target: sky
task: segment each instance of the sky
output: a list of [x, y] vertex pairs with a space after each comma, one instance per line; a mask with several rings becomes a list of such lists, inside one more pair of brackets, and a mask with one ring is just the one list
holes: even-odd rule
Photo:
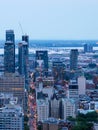
[[5, 39], [5, 30], [12, 29], [14, 30], [16, 39], [21, 39], [21, 35], [25, 34], [29, 34], [30, 39], [39, 40], [79, 40], [90, 39], [94, 40], [98, 39], [98, 0], [0, 0], [0, 39]]

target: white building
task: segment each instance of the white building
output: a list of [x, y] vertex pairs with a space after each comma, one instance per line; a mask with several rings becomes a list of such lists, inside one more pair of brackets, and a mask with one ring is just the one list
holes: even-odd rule
[[62, 118], [66, 120], [68, 116], [69, 117], [70, 116], [75, 117], [76, 116], [75, 111], [75, 101], [73, 99], [63, 98], [62, 101]]
[[42, 121], [47, 119], [49, 116], [49, 102], [46, 100], [40, 99], [38, 100], [37, 101], [37, 109], [38, 121]]
[[5, 107], [0, 108], [0, 130], [24, 130], [24, 124], [23, 126], [24, 122], [24, 115], [22, 111], [22, 108], [20, 106], [12, 104], [8, 104], [10, 105], [6, 105]]
[[78, 78], [78, 87], [79, 95], [85, 95], [86, 91], [86, 78], [83, 76], [82, 76]]

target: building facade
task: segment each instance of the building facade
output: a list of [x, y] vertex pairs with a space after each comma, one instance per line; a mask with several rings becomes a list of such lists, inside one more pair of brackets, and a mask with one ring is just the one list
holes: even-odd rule
[[26, 76], [25, 77], [26, 89], [28, 89], [28, 81], [29, 75], [28, 71], [29, 67], [29, 63], [28, 59], [29, 61], [28, 57], [29, 53], [28, 55], [28, 43], [24, 41], [22, 41], [22, 42], [18, 44], [18, 64], [19, 68], [18, 71], [19, 69], [19, 74], [22, 75]]
[[75, 84], [69, 84], [69, 88], [68, 90], [69, 92], [68, 91], [69, 97], [69, 98], [78, 99], [79, 95], [78, 84], [77, 83]]
[[86, 78], [83, 76], [79, 77], [78, 78], [78, 85], [79, 95], [85, 95], [86, 93]]
[[13, 105], [9, 104], [10, 105], [6, 105], [5, 107], [0, 108], [0, 130], [24, 130], [24, 115], [22, 111], [22, 108], [21, 107], [17, 105]]
[[76, 116], [75, 113], [75, 103], [73, 99], [72, 99], [64, 98], [66, 99], [62, 99], [62, 119], [65, 119], [66, 121], [67, 117], [71, 116], [74, 117]]
[[12, 30], [6, 30], [6, 41], [10, 41], [14, 43], [15, 43], [15, 38], [14, 31]]
[[51, 104], [51, 117], [58, 118], [56, 119], [60, 118], [60, 100], [58, 98], [54, 97], [50, 100]]
[[25, 78], [19, 75], [13, 74], [9, 74], [11, 73], [4, 75], [0, 76], [0, 92], [5, 93], [9, 93], [7, 94], [12, 93], [13, 95], [13, 96], [18, 98], [18, 104], [19, 104], [24, 107], [24, 104], [25, 100], [24, 102], [25, 98]]
[[46, 100], [41, 99], [37, 100], [37, 111], [38, 117], [38, 121], [42, 121], [48, 119], [49, 115], [49, 102]]

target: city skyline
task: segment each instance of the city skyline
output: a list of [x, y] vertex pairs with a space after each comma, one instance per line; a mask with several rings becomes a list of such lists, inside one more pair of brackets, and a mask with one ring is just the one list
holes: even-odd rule
[[75, 40], [90, 39], [95, 40], [93, 39], [98, 39], [98, 17], [97, 19], [98, 7], [97, 9], [98, 1], [96, 0], [81, 0], [33, 0], [29, 0], [24, 2], [23, 0], [19, 1], [20, 0], [15, 1], [11, 0], [7, 1], [3, 0], [0, 4], [0, 14], [1, 18], [0, 25], [0, 39], [5, 39], [5, 30], [13, 29], [15, 33], [16, 39], [20, 39], [22, 34], [28, 34], [30, 37], [30, 39], [43, 40]]

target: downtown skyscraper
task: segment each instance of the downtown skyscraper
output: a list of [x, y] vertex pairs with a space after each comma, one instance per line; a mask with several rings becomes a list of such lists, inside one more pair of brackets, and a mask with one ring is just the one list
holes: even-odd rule
[[15, 38], [14, 31], [12, 30], [6, 30], [6, 41], [4, 47], [4, 72], [7, 73], [14, 73], [15, 71]]
[[29, 58], [28, 44], [28, 35], [27, 37], [23, 36], [22, 37], [22, 43], [21, 41], [18, 45], [18, 65], [19, 69], [18, 70], [20, 75], [26, 76], [25, 77], [26, 88], [28, 89], [28, 79], [29, 75], [28, 75], [29, 61], [28, 56]]
[[22, 35], [22, 41], [24, 41], [28, 43], [28, 47], [29, 45], [29, 36], [27, 35]]
[[19, 74], [24, 75], [25, 75], [25, 78], [27, 76], [27, 72], [28, 60], [28, 43], [24, 41], [23, 41], [19, 43], [18, 46], [18, 53], [19, 51], [18, 58], [18, 62], [19, 70]]

